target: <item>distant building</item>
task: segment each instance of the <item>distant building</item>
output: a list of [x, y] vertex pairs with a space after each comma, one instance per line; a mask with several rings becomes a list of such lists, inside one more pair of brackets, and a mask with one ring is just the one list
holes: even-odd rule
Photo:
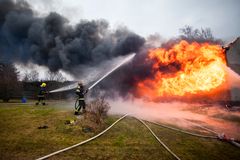
[[[240, 37], [239, 37], [232, 42], [226, 46], [223, 47], [226, 49], [226, 55], [227, 65], [234, 71], [240, 75]], [[236, 102], [240, 102], [240, 88], [232, 88], [230, 91], [230, 100]]]

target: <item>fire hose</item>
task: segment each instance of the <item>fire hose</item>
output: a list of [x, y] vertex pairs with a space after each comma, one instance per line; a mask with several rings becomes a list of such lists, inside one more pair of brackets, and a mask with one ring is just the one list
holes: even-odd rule
[[202, 138], [208, 138], [217, 139], [217, 137], [215, 136], [208, 136], [194, 133], [190, 132], [180, 129], [172, 127], [165, 125], [159, 123], [146, 120], [144, 121], [146, 121], [153, 124], [160, 126], [164, 128], [170, 129], [175, 131], [190, 135]]
[[240, 148], [240, 143], [236, 142], [237, 141], [233, 138], [231, 138], [227, 137], [224, 133], [218, 133], [215, 131], [211, 129], [205, 127], [201, 125], [191, 122], [193, 124], [197, 126], [210, 132], [215, 134], [217, 139], [219, 139], [219, 140], [227, 142], [233, 144], [235, 146]]
[[106, 129], [100, 133], [95, 136], [91, 138], [76, 144], [71, 146], [57, 151], [47, 155], [39, 158], [35, 160], [43, 160], [53, 156], [62, 152], [64, 152], [68, 150], [72, 149], [78, 146], [82, 145], [95, 139], [99, 137], [109, 130], [110, 129], [116, 124], [126, 117], [127, 116], [129, 115], [127, 114], [123, 116], [116, 121]]
[[217, 139], [223, 141], [228, 142], [234, 145], [235, 146], [240, 148], [240, 144], [237, 142], [236, 142], [234, 138], [229, 138], [223, 133], [221, 134], [217, 133], [217, 132], [205, 127], [198, 124], [192, 123], [193, 124], [197, 126], [210, 132], [215, 134], [215, 136], [208, 136], [194, 133], [186, 131], [176, 128], [168, 126], [154, 122], [146, 120], [144, 121], [146, 121], [153, 124], [169, 129], [183, 133], [194, 136], [202, 138], [204, 138]]
[[[106, 129], [97, 135], [91, 138], [76, 144], [71, 146], [57, 151], [47, 155], [39, 158], [35, 160], [43, 160], [58, 154], [69, 150], [84, 144], [93, 140], [99, 137], [109, 130], [110, 129], [116, 124], [126, 117], [127, 116], [129, 115], [127, 114], [123, 116], [116, 121], [110, 126]], [[142, 123], [151, 133], [164, 148], [173, 155], [176, 159], [180, 160], [180, 158], [176, 156], [176, 154], [171, 151], [156, 135], [145, 122], [135, 117], [133, 117]]]
[[[138, 119], [137, 117], [133, 117], [142, 123], [151, 133], [162, 146], [178, 160], [180, 160], [180, 158], [163, 143], [156, 135], [152, 130], [144, 121], [157, 125], [162, 127], [176, 131], [190, 135], [202, 138], [206, 138], [217, 139], [230, 142], [232, 144], [238, 147], [240, 147], [240, 144], [236, 142], [232, 139], [229, 140], [228, 138], [226, 141], [225, 135], [219, 134], [216, 136], [207, 136], [190, 132], [182, 130], [177, 128], [171, 127], [165, 125], [150, 121], [146, 120]], [[81, 142], [71, 146], [57, 151], [37, 159], [35, 160], [41, 160], [46, 159], [53, 156], [66, 151], [74, 148], [87, 143], [99, 137], [105, 133], [109, 130], [115, 125], [122, 120], [128, 116], [130, 114], [125, 114], [125, 115], [121, 117], [117, 120], [111, 125], [106, 129], [100, 133], [93, 137]], [[209, 131], [211, 130], [205, 127], [200, 127]], [[211, 132], [218, 133], [214, 131], [213, 131]]]
[[163, 147], [171, 154], [178, 160], [181, 160], [178, 156], [165, 145], [156, 135], [148, 125], [142, 120], [135, 117], [133, 118], [135, 118], [143, 124], [151, 133]]
[[[106, 129], [97, 135], [93, 137], [81, 142], [71, 146], [57, 151], [47, 155], [39, 158], [35, 160], [43, 160], [58, 154], [69, 150], [84, 144], [89, 142], [99, 137], [109, 130], [115, 125], [123, 119], [129, 115], [130, 114], [126, 114], [120, 118], [116, 121], [110, 126]], [[173, 155], [176, 159], [180, 160], [180, 158], [175, 155], [177, 154], [175, 154], [162, 142], [150, 128], [150, 127], [147, 126], [146, 123], [139, 119], [135, 117], [133, 117], [142, 123], [151, 133], [164, 148]]]

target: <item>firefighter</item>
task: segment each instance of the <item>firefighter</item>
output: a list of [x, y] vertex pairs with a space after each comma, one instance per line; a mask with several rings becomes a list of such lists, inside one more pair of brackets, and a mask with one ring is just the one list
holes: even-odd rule
[[46, 105], [45, 100], [45, 95], [47, 94], [46, 87], [46, 83], [42, 83], [40, 86], [40, 90], [38, 94], [38, 102], [36, 102], [36, 106], [37, 105], [40, 103], [42, 103], [42, 105]]
[[88, 91], [88, 89], [85, 90], [82, 82], [79, 82], [76, 90], [76, 94], [78, 95], [78, 104], [79, 105], [75, 106], [75, 115], [78, 115], [80, 111], [81, 108], [83, 108], [83, 113], [84, 113], [86, 112], [85, 107], [86, 106], [85, 99], [84, 100], [85, 95]]

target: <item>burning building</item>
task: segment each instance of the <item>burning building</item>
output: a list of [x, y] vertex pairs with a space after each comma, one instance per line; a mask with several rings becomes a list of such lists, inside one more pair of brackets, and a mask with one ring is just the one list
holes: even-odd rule
[[[235, 72], [240, 75], [240, 37], [238, 37], [238, 38], [223, 48], [227, 49], [226, 50], [226, 57], [227, 65]], [[230, 89], [230, 101], [237, 103], [240, 103], [240, 89], [235, 87]]]

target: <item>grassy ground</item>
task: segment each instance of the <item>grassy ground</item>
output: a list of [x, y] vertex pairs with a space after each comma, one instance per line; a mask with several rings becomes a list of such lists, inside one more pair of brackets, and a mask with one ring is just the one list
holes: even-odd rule
[[[63, 148], [74, 144], [89, 138], [95, 135], [115, 121], [119, 116], [109, 116], [105, 121], [103, 125], [97, 125], [90, 121], [88, 117], [81, 119], [77, 119], [73, 114], [71, 110], [65, 110], [61, 105], [35, 106], [32, 103], [24, 105], [11, 103], [12, 104], [0, 103], [0, 159], [21, 159], [26, 160], [31, 159], [35, 159]], [[157, 160], [162, 159], [174, 159], [152, 136], [144, 126], [136, 120], [132, 118], [125, 119], [115, 126], [108, 132], [94, 141], [61, 154], [55, 156], [49, 159], [134, 159], [138, 160], [143, 159]], [[213, 140], [197, 138], [174, 132], [170, 130], [162, 128], [153, 124], [149, 124], [153, 131], [182, 159], [221, 159], [225, 160], [230, 159], [239, 159], [240, 155], [240, 149], [224, 142]], [[76, 120], [76, 125], [65, 125], [66, 120]], [[44, 125], [49, 127], [46, 129], [38, 129], [39, 126], [44, 126]], [[85, 132], [85, 128], [90, 128], [90, 132]]]

